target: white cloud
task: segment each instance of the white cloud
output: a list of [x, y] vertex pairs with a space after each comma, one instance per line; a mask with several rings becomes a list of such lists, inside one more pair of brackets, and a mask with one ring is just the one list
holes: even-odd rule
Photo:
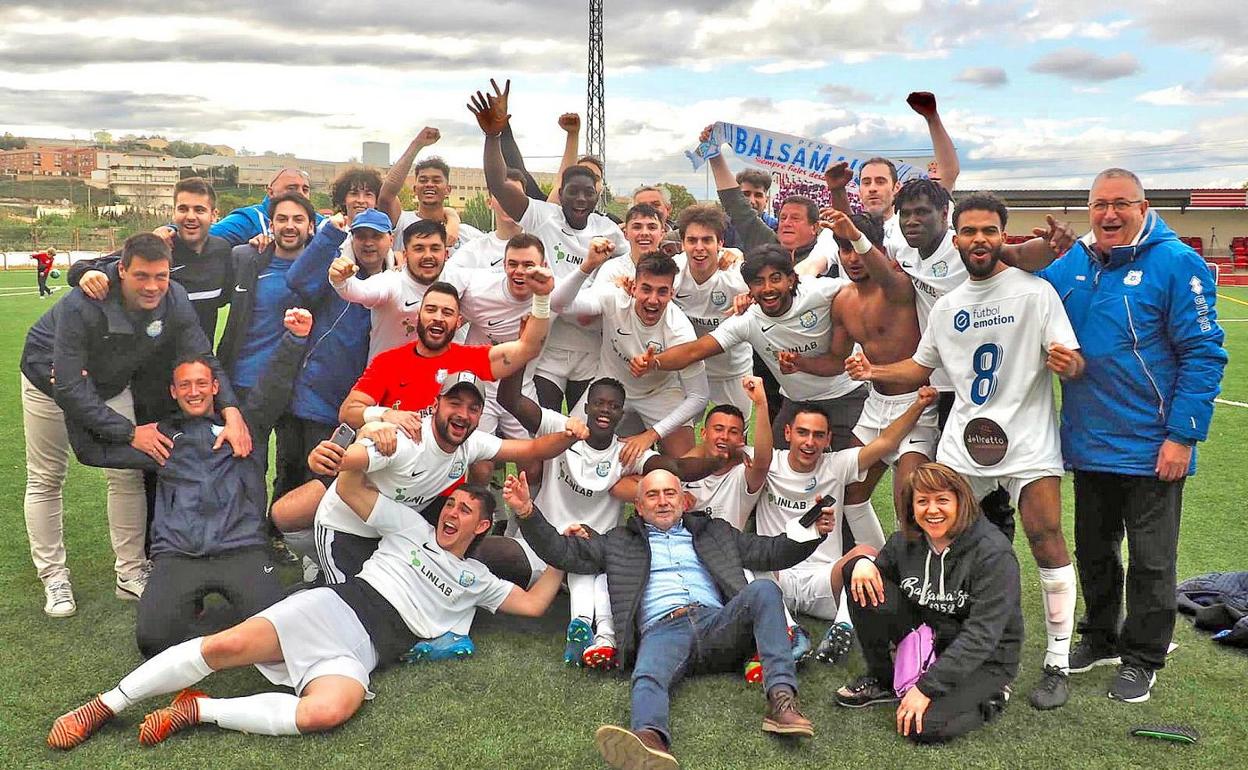
[[999, 67], [967, 67], [954, 77], [955, 81], [968, 83], [990, 88], [1002, 87], [1008, 83], [1008, 77], [1004, 69]]
[[1135, 101], [1141, 102], [1158, 106], [1193, 106], [1208, 105], [1210, 101], [1189, 89], [1184, 85], [1177, 85], [1166, 88], [1146, 92], [1136, 96]]

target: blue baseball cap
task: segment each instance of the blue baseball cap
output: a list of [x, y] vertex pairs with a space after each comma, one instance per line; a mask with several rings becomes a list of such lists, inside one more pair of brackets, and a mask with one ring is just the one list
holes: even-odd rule
[[350, 230], [354, 231], [361, 228], [369, 228], [381, 233], [390, 233], [393, 229], [389, 216], [372, 207], [354, 215], [350, 225]]

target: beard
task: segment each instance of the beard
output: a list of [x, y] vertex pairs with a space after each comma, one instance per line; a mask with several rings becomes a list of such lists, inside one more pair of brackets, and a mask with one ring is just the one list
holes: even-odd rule
[[418, 337], [424, 346], [431, 350], [440, 350], [445, 348], [449, 345], [453, 338], [453, 331], [448, 327], [441, 340], [433, 340], [427, 327], [422, 320], [418, 319], [416, 323], [416, 329]]
[[988, 262], [981, 267], [979, 264], [974, 261], [970, 253], [962, 254], [962, 259], [968, 273], [972, 278], [981, 279], [991, 276], [993, 272], [1001, 261], [1002, 251], [1002, 247], [998, 246], [990, 252], [990, 258]]

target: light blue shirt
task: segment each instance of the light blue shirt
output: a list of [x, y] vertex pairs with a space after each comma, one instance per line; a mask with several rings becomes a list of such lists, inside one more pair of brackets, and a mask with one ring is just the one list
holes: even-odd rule
[[650, 575], [642, 598], [641, 615], [643, 632], [673, 610], [695, 603], [714, 608], [723, 607], [717, 587], [695, 552], [692, 534], [679, 522], [669, 530], [663, 531], [648, 524], [644, 525], [651, 552]]

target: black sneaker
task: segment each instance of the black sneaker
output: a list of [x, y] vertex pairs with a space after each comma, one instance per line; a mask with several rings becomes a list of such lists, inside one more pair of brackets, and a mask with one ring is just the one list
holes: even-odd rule
[[1115, 700], [1127, 703], [1140, 703], [1148, 701], [1151, 696], [1151, 689], [1156, 680], [1156, 671], [1141, 666], [1130, 664], [1123, 664], [1118, 667], [1117, 673], [1108, 692], [1108, 696], [1111, 700]]
[[854, 630], [851, 624], [843, 622], [832, 623], [819, 645], [815, 654], [816, 659], [824, 663], [832, 665], [844, 662], [851, 651], [854, 639]]
[[1040, 682], [1034, 690], [1029, 694], [1029, 701], [1033, 708], [1040, 710], [1049, 710], [1057, 708], [1065, 704], [1069, 698], [1069, 677], [1067, 673], [1057, 666], [1046, 665]]
[[1111, 650], [1099, 645], [1095, 645], [1086, 639], [1080, 639], [1072, 648], [1069, 655], [1069, 673], [1084, 673], [1095, 667], [1121, 664], [1121, 658]]
[[876, 678], [869, 675], [859, 676], [853, 683], [836, 690], [835, 699], [839, 705], [850, 708], [862, 708], [876, 704], [897, 702], [899, 699], [891, 688], [883, 687]]

